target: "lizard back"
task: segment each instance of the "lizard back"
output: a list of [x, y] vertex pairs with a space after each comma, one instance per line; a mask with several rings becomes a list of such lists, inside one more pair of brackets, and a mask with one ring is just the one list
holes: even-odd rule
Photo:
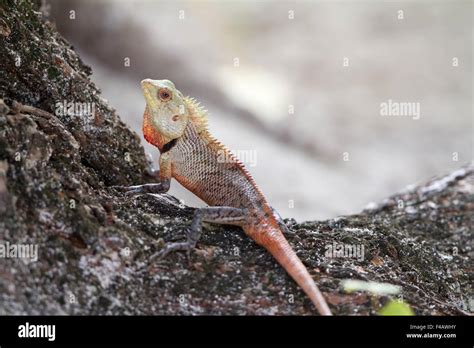
[[240, 208], [261, 207], [268, 204], [253, 179], [242, 164], [228, 149], [209, 134], [206, 130], [199, 131], [191, 121], [184, 134], [170, 151], [172, 162], [172, 175], [179, 183], [194, 193], [205, 202], [212, 206], [230, 206]]

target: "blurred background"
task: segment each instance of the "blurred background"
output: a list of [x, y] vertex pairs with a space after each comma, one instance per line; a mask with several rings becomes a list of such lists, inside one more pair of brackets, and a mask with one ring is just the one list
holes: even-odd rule
[[[473, 159], [473, 95], [472, 91], [473, 1], [390, 1], [300, 1], [78, 1], [50, 0], [43, 7], [60, 32], [71, 42], [86, 63], [92, 67], [94, 81], [125, 123], [139, 134], [146, 149], [158, 167], [159, 152], [143, 140], [141, 125], [145, 103], [139, 87], [140, 79], [171, 79], [183, 93], [197, 98], [209, 109], [211, 131], [243, 160], [273, 207], [284, 217], [293, 217], [299, 221], [328, 218], [360, 211], [371, 202], [378, 202], [389, 195], [434, 176], [446, 173]], [[420, 103], [420, 116], [381, 116], [381, 104], [390, 101]], [[191, 206], [203, 206], [201, 202], [174, 181], [170, 192]]]

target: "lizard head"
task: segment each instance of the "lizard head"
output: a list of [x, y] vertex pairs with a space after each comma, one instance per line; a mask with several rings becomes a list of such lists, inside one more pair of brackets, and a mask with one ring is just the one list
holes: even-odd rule
[[[189, 117], [189, 111], [185, 103], [185, 99], [180, 91], [178, 91], [172, 82], [168, 80], [158, 80], [146, 79], [141, 82], [141, 86], [146, 102], [146, 112], [148, 119], [145, 119], [147, 131], [154, 134], [158, 134], [160, 138], [159, 143], [161, 145], [178, 138], [182, 136], [188, 123]], [[147, 134], [144, 135], [147, 139]]]

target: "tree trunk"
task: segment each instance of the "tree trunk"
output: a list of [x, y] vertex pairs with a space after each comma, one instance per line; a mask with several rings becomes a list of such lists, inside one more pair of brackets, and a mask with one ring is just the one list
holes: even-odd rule
[[[274, 260], [237, 228], [205, 225], [203, 236], [188, 261], [185, 254], [177, 253], [158, 261], [151, 258], [165, 242], [184, 239], [184, 230], [190, 225], [193, 209], [181, 205], [170, 195], [127, 197], [109, 186], [139, 184], [153, 179], [146, 171], [148, 164], [138, 136], [126, 127], [89, 78], [91, 72], [71, 47], [42, 16], [38, 2], [1, 0], [0, 5], [0, 232], [0, 314], [316, 314], [312, 304]], [[342, 287], [342, 279], [355, 279], [400, 285], [402, 298], [419, 314], [461, 314], [470, 310], [472, 294], [473, 167], [468, 165], [455, 172], [389, 198], [381, 204], [355, 215], [328, 220], [297, 223], [286, 220], [291, 232], [285, 236], [311, 272], [335, 314], [376, 314], [394, 295], [372, 294], [360, 291], [347, 294]], [[38, 261], [12, 256], [18, 245], [38, 246]], [[79, 106], [90, 113], [77, 116]]]

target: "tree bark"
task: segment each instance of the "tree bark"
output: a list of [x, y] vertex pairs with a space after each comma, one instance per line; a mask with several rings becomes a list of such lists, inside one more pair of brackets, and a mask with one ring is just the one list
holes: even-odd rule
[[[170, 195], [127, 197], [109, 186], [148, 183], [153, 179], [146, 171], [148, 164], [138, 136], [126, 127], [89, 78], [92, 70], [84, 64], [72, 48], [41, 15], [39, 2], [1, 0], [0, 12], [0, 245], [32, 244], [38, 246], [38, 260], [34, 262], [13, 257], [0, 257], [0, 314], [317, 314], [312, 304], [270, 255], [252, 241], [238, 228], [206, 225], [197, 249], [188, 257], [178, 252], [160, 261], [151, 258], [165, 242], [184, 239], [184, 231], [191, 222], [193, 209], [182, 205]], [[342, 288], [342, 279], [356, 279], [401, 285], [403, 299], [419, 314], [464, 314], [472, 309], [472, 288], [473, 166], [465, 166], [455, 172], [391, 197], [380, 204], [358, 214], [329, 220], [298, 223], [291, 219], [286, 221], [291, 231], [286, 237], [308, 268], [336, 314], [375, 314], [392, 296], [362, 292], [346, 293]], [[61, 107], [70, 103], [93, 105], [93, 113], [88, 116], [75, 116], [62, 111]], [[364, 249], [363, 257], [349, 257], [332, 253], [342, 245]]]

